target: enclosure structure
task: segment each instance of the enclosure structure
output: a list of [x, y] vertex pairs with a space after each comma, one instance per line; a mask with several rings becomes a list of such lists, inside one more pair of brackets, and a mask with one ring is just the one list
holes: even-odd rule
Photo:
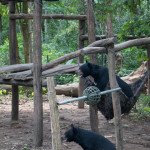
[[[18, 85], [33, 86], [34, 88], [34, 143], [37, 147], [42, 145], [43, 119], [42, 100], [42, 77], [41, 79], [42, 74], [41, 70], [45, 70], [52, 67], [56, 66], [58, 64], [54, 64], [51, 66], [44, 65], [42, 68], [41, 59], [41, 20], [44, 19], [60, 19], [75, 20], [79, 20], [79, 36], [81, 36], [85, 31], [85, 21], [88, 17], [85, 15], [47, 15], [42, 15], [42, 0], [35, 0], [37, 1], [31, 0], [1, 0], [0, 2], [3, 4], [9, 4], [9, 39], [10, 59], [10, 63], [11, 65], [16, 64], [16, 37], [16, 19], [32, 19], [34, 20], [33, 27], [33, 45], [34, 51], [33, 55], [34, 57], [33, 61], [34, 60], [33, 64], [28, 65], [20, 68], [22, 68], [24, 72], [20, 74], [13, 73], [13, 71], [17, 72], [16, 71], [12, 69], [13, 67], [10, 68], [13, 70], [8, 70], [12, 72], [12, 73], [9, 77], [4, 75], [1, 79], [1, 83], [4, 84], [11, 84], [12, 86], [12, 120], [18, 120], [18, 112], [19, 108], [18, 107], [19, 103], [18, 92]], [[26, 2], [34, 1], [34, 14], [15, 14], [15, 3], [20, 2]], [[84, 44], [83, 39], [82, 41], [79, 37], [79, 48], [83, 48]], [[79, 60], [79, 62], [83, 62], [83, 56], [80, 55]], [[57, 0], [45, 0], [48, 1], [59, 1]], [[83, 107], [80, 103], [78, 107]], [[80, 93], [81, 95], [81, 89], [80, 91], [79, 89]], [[68, 69], [71, 71], [69, 67]], [[13, 76], [11, 75], [15, 75], [15, 77]], [[3, 72], [6, 68], [2, 71]], [[88, 6], [91, 7], [91, 5]], [[32, 71], [30, 69], [31, 69], [32, 67]], [[24, 71], [28, 70], [30, 71]]]
[[[83, 56], [88, 54], [103, 53], [107, 53], [106, 46], [115, 42], [113, 37], [111, 38], [94, 42], [96, 38], [94, 26], [94, 18], [92, 8], [90, 1], [92, 0], [87, 0], [88, 6], [88, 10], [87, 15], [52, 15], [48, 14], [46, 15], [42, 15], [42, 0], [38, 0], [34, 1], [34, 14], [15, 14], [15, 3], [25, 1], [23, 0], [0, 0], [3, 4], [9, 3], [9, 27], [10, 25], [9, 32], [9, 37], [10, 45], [9, 43], [10, 55], [10, 61], [12, 66], [0, 68], [0, 73], [7, 72], [13, 72], [10, 74], [5, 74], [1, 76], [0, 80], [0, 84], [8, 84], [12, 85], [12, 120], [18, 120], [18, 85], [29, 86], [34, 86], [34, 142], [35, 146], [41, 146], [43, 138], [43, 120], [42, 97], [42, 89], [41, 91], [42, 86], [46, 86], [46, 81], [42, 81], [42, 76], [54, 75], [57, 72], [74, 72], [78, 67], [77, 65], [71, 66], [64, 66], [63, 70], [61, 66], [56, 67], [57, 65], [75, 57], [79, 57], [79, 62], [82, 63], [83, 61]], [[42, 65], [41, 56], [41, 19], [51, 19], [58, 19], [79, 20], [79, 50], [75, 52], [65, 55], [54, 61], [47, 64]], [[16, 65], [12, 64], [16, 64], [15, 38], [16, 36], [16, 19], [33, 19], [34, 23], [33, 28], [33, 36], [34, 60], [33, 64], [29, 64], [23, 65], [24, 64]], [[150, 44], [150, 38], [144, 38], [142, 39], [134, 40], [130, 41], [120, 44], [114, 46], [114, 53], [128, 47], [141, 45]], [[91, 108], [90, 113], [91, 111], [91, 116], [92, 128], [96, 131], [98, 127], [98, 119], [96, 113], [96, 111]], [[85, 23], [86, 19], [88, 24], [88, 34], [89, 46], [84, 49], [84, 41], [88, 37], [84, 35], [85, 33]], [[83, 88], [81, 78], [80, 80], [80, 89]], [[83, 103], [79, 103], [79, 107], [83, 107]], [[92, 55], [91, 59], [94, 56]], [[32, 0], [25, 0], [30, 1]], [[55, 0], [48, 0], [53, 1]], [[149, 57], [149, 50], [148, 55]], [[78, 90], [81, 91], [83, 90]], [[94, 59], [93, 60], [94, 63]]]

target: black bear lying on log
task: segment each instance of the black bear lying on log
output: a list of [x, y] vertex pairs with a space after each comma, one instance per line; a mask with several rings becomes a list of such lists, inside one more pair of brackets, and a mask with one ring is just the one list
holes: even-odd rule
[[[145, 75], [138, 80], [131, 84], [128, 84], [121, 79], [120, 78], [119, 76], [116, 76], [116, 79], [120, 88], [121, 88], [121, 91], [118, 91], [120, 95], [120, 99], [121, 111], [122, 114], [129, 113], [129, 112], [135, 104], [139, 97], [141, 93], [149, 73], [146, 73]], [[84, 78], [85, 80], [85, 88], [89, 86], [94, 85], [99, 88], [100, 91], [110, 90], [109, 79], [108, 69], [105, 67], [99, 66], [95, 64], [87, 62], [86, 63], [79, 67], [78, 74], [79, 76]], [[98, 108], [105, 117], [108, 120], [113, 118], [114, 116], [113, 110], [112, 99], [111, 93], [107, 93], [109, 94], [103, 95], [102, 94], [101, 99], [100, 101], [97, 105]], [[94, 83], [88, 78], [86, 77], [91, 76], [94, 78]]]

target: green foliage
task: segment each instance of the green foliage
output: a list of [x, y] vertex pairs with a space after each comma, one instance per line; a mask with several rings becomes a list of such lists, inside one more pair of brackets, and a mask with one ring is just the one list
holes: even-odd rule
[[[9, 59], [9, 40], [7, 39], [5, 40], [3, 45], [0, 45], [0, 56], [1, 66], [8, 65], [10, 64]], [[24, 56], [23, 45], [23, 41], [21, 35], [22, 34], [18, 34], [17, 36], [18, 40], [19, 52], [21, 63], [24, 63]]]
[[139, 98], [138, 103], [139, 105], [142, 104], [142, 107], [150, 107], [150, 96], [147, 96], [143, 94], [141, 94]]
[[7, 91], [0, 86], [0, 96], [8, 94], [7, 93]]
[[8, 15], [9, 11], [7, 6], [6, 5], [2, 5], [0, 2], [0, 14], [4, 16], [7, 15]]
[[33, 94], [34, 96], [33, 91], [33, 87], [29, 87], [19, 86], [19, 97], [22, 98], [26, 97], [31, 99], [32, 101], [33, 98]]
[[125, 76], [126, 76], [132, 72], [134, 71], [132, 70], [130, 70], [125, 68], [121, 68], [119, 72], [117, 73], [120, 77]]
[[124, 0], [124, 4], [128, 7], [126, 8], [129, 8], [130, 11], [135, 11], [136, 8], [141, 5], [141, 0]]
[[138, 68], [141, 64], [142, 60], [143, 61], [149, 60], [147, 58], [147, 54], [146, 50], [141, 49], [136, 47], [131, 47], [133, 48], [128, 48], [124, 50], [121, 51], [124, 57], [123, 67], [122, 67], [118, 73], [121, 76], [125, 76], [127, 75]]
[[143, 94], [141, 94], [138, 101], [137, 100], [136, 106], [136, 110], [133, 109], [132, 112], [133, 110], [134, 114], [133, 112], [131, 118], [134, 119], [144, 119], [148, 117], [150, 117], [150, 96], [147, 96]]
[[31, 149], [27, 147], [23, 147], [22, 150], [29, 150]]
[[6, 43], [4, 45], [0, 45], [0, 60], [1, 66], [5, 65], [9, 65], [9, 41], [7, 38], [4, 43]]
[[121, 33], [123, 36], [128, 35], [137, 35], [138, 37], [142, 37], [140, 36], [144, 35], [148, 36], [150, 32], [149, 25], [150, 27], [150, 22], [148, 18], [150, 17], [150, 11], [146, 10], [141, 14], [139, 15], [133, 15], [130, 17], [129, 18], [126, 22], [125, 21], [121, 30]]
[[73, 83], [78, 82], [78, 78], [77, 75], [69, 74], [63, 74], [59, 75], [55, 75], [54, 77], [56, 81], [57, 84], [61, 85], [69, 83]]
[[9, 28], [8, 15], [8, 6], [6, 5], [2, 5], [0, 2], [0, 12], [1, 18], [0, 22], [1, 22], [3, 26], [2, 27], [2, 31], [0, 31], [0, 45], [3, 44], [4, 44], [4, 42], [8, 37]]

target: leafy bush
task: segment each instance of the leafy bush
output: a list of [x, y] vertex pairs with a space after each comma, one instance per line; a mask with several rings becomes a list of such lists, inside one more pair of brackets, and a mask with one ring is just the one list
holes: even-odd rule
[[130, 114], [132, 119], [144, 119], [148, 117], [150, 117], [150, 96], [147, 96], [143, 94], [141, 94], [136, 104], [136, 111], [135, 109], [131, 110], [134, 112], [131, 114]]
[[1, 66], [8, 65], [9, 65], [9, 41], [7, 38], [4, 43], [4, 45], [0, 45], [0, 62]]
[[121, 53], [122, 53], [124, 57], [123, 66], [118, 73], [120, 77], [121, 76], [125, 76], [136, 70], [139, 66], [140, 67], [142, 61], [146, 61], [148, 60], [147, 55], [147, 54], [146, 50], [141, 49], [136, 47], [131, 47], [133, 48], [128, 48], [124, 50], [121, 51]]
[[57, 84], [61, 84], [60, 85], [69, 83], [73, 83], [78, 82], [78, 78], [77, 75], [71, 74], [60, 74], [62, 75], [58, 75], [54, 76], [55, 79]]
[[140, 104], [144, 107], [150, 107], [150, 96], [148, 95], [149, 96], [142, 94], [141, 94], [138, 101], [138, 104]]

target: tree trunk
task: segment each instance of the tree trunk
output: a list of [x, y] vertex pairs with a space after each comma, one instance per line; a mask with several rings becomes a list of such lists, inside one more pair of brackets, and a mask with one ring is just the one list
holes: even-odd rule
[[[29, 57], [30, 51], [29, 47], [30, 43], [29, 40], [30, 42], [29, 34], [30, 36], [29, 31], [29, 29], [28, 20], [19, 20], [19, 24], [20, 30], [23, 40], [24, 54], [25, 63], [29, 63]], [[28, 14], [28, 2], [23, 2], [23, 12], [24, 14]], [[17, 13], [19, 13], [19, 10], [17, 4], [16, 7]]]
[[[0, 13], [0, 34], [2, 34], [2, 17]], [[3, 38], [0, 38], [0, 45], [3, 44]], [[0, 37], [2, 37], [1, 35]]]
[[[87, 15], [88, 31], [88, 44], [90, 44], [94, 42], [96, 40], [95, 35], [95, 22], [94, 13], [94, 9], [93, 4], [94, 6], [94, 0], [87, 0]], [[99, 132], [98, 127], [98, 111], [97, 106], [91, 106], [88, 108], [90, 108], [89, 110], [90, 114], [90, 123], [92, 131], [99, 133], [97, 132]], [[92, 55], [88, 55], [90, 56], [90, 60], [91, 62], [96, 64], [98, 63], [98, 59], [97, 54], [90, 54]]]
[[[81, 35], [84, 35], [85, 33], [85, 21], [81, 20], [83, 21], [79, 21], [79, 32], [78, 45], [78, 49], [80, 49], [84, 47], [84, 40], [82, 40], [80, 39]], [[78, 94], [80, 98], [83, 94], [84, 86], [84, 84], [83, 79], [80, 77], [79, 78], [79, 83]], [[78, 108], [84, 108], [84, 100], [82, 100], [78, 102]], [[79, 55], [78, 62], [80, 63], [84, 63], [84, 56]]]
[[[16, 20], [13, 20], [9, 18], [9, 47], [10, 61], [11, 66], [12, 64], [16, 64]], [[11, 119], [14, 120], [18, 120], [19, 114], [19, 96], [18, 87], [17, 85], [13, 85], [12, 88], [12, 106]], [[13, 2], [9, 2], [9, 13], [10, 13], [14, 14], [15, 12], [15, 3]]]
[[42, 0], [35, 0], [34, 3], [34, 11], [33, 28], [33, 48], [34, 52], [33, 59], [33, 77], [34, 95], [34, 143], [35, 147], [39, 147], [42, 146], [43, 138], [43, 109], [42, 92], [42, 76], [41, 78], [42, 62], [41, 51], [42, 47], [41, 36], [41, 32], [42, 14]]
[[22, 63], [21, 62], [19, 54], [19, 49], [18, 42], [17, 35], [15, 36], [16, 40], [16, 63], [18, 64]]
[[[110, 93], [112, 94], [113, 107], [115, 122], [116, 138], [116, 144], [117, 150], [123, 150], [123, 135], [121, 119], [121, 113], [120, 100], [120, 96], [118, 92], [114, 92]], [[118, 88], [118, 84], [116, 80], [115, 69], [115, 57], [114, 44], [110, 44], [112, 45], [109, 45], [107, 49], [108, 49], [108, 58], [109, 74], [109, 80], [111, 89], [113, 89]], [[109, 13], [107, 16], [107, 22], [106, 37], [108, 37], [109, 38], [114, 36], [113, 32], [113, 28], [110, 15]]]
[[[25, 63], [29, 63], [29, 31], [28, 20], [23, 20], [22, 23], [22, 29], [23, 33], [22, 31], [23, 35], [23, 41], [24, 53]], [[23, 2], [23, 13], [27, 14], [28, 12], [28, 2]]]
[[[33, 48], [32, 39], [32, 21], [30, 20], [28, 20], [29, 32], [29, 52], [30, 60], [31, 64], [33, 61], [33, 55], [32, 46]], [[29, 10], [31, 10], [32, 6], [32, 4], [33, 3], [29, 2], [28, 3]]]

